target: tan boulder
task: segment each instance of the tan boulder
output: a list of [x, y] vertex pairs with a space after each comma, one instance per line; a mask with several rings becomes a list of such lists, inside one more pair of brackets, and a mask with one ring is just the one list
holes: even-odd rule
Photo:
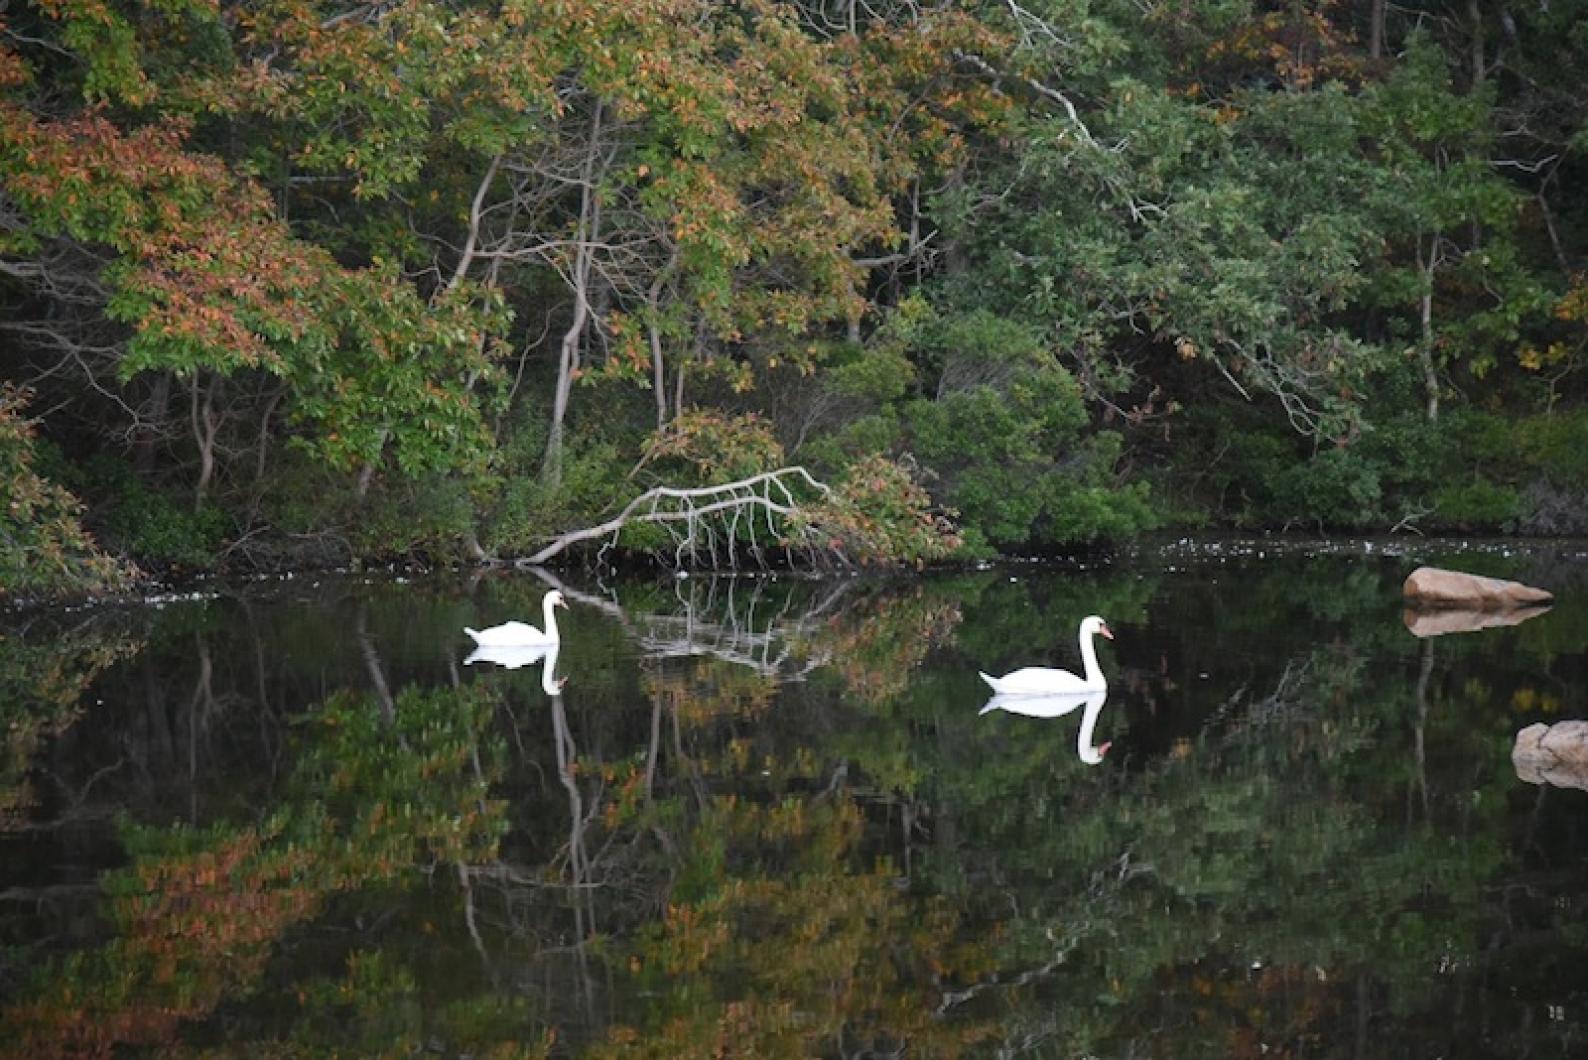
[[1405, 581], [1403, 592], [1409, 605], [1420, 608], [1460, 608], [1470, 610], [1502, 610], [1550, 603], [1554, 596], [1549, 592], [1516, 582], [1430, 567], [1419, 567]]
[[1514, 626], [1550, 611], [1548, 606], [1531, 606], [1507, 610], [1476, 610], [1465, 608], [1446, 608], [1434, 610], [1421, 610], [1409, 608], [1404, 611], [1403, 620], [1407, 628], [1415, 637], [1424, 638], [1453, 633], [1472, 632], [1499, 627]]
[[1513, 764], [1520, 779], [1528, 783], [1588, 790], [1588, 721], [1570, 720], [1550, 725], [1536, 723], [1525, 728], [1516, 735], [1512, 753]]

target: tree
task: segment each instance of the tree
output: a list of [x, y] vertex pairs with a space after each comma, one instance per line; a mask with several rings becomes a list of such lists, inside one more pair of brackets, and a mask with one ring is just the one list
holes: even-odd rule
[[1423, 390], [1425, 416], [1431, 421], [1439, 418], [1443, 366], [1465, 356], [1468, 371], [1479, 379], [1497, 363], [1499, 352], [1513, 350], [1520, 340], [1522, 323], [1548, 305], [1548, 292], [1519, 252], [1515, 239], [1524, 199], [1492, 166], [1492, 90], [1478, 80], [1466, 96], [1454, 93], [1446, 57], [1425, 38], [1413, 37], [1406, 56], [1371, 101], [1367, 127], [1380, 149], [1376, 228], [1393, 242], [1378, 299], [1397, 308], [1415, 305], [1415, 330], [1409, 335]]

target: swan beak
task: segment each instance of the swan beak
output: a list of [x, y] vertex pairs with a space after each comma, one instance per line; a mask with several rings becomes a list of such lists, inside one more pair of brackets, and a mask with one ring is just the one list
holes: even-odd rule
[[559, 596], [554, 602], [554, 606], [560, 607], [564, 609], [570, 608], [565, 599]]
[[1100, 634], [1107, 639], [1112, 640], [1114, 639], [1114, 634], [1105, 622], [1099, 629]]
[[1112, 745], [1111, 741], [1107, 741], [1097, 746], [1097, 752], [1100, 757], [1104, 755], [1108, 752]]

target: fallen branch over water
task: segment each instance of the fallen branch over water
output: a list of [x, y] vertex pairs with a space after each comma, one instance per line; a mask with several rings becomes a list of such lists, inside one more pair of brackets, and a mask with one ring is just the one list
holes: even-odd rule
[[645, 525], [660, 527], [670, 536], [673, 564], [733, 570], [746, 558], [768, 567], [767, 548], [802, 557], [815, 565], [917, 563], [943, 558], [957, 549], [961, 540], [949, 519], [931, 511], [929, 498], [907, 466], [875, 456], [855, 465], [844, 482], [834, 487], [817, 479], [802, 465], [787, 466], [719, 485], [689, 488], [657, 486], [632, 499], [618, 514], [596, 525], [558, 535], [538, 551], [518, 561], [519, 566], [542, 565], [574, 545], [603, 539], [602, 552], [613, 546], [626, 527]]
[[[832, 495], [832, 488], [812, 476], [803, 466], [796, 465], [762, 473], [722, 485], [696, 488], [654, 487], [630, 501], [615, 517], [594, 526], [561, 534], [519, 565], [539, 565], [582, 542], [608, 538], [614, 542], [624, 528], [635, 523], [664, 526], [674, 537], [674, 559], [679, 565], [705, 551], [717, 567], [719, 544], [730, 567], [737, 567], [740, 544], [760, 557], [762, 533], [769, 543], [788, 545], [787, 535], [796, 530], [804, 509], [798, 491], [806, 488], [824, 499]], [[741, 543], [741, 529], [749, 539]]]

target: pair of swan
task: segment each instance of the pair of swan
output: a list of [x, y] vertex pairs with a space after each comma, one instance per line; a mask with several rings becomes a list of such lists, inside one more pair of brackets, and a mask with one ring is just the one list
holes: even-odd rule
[[1079, 628], [1078, 637], [1084, 668], [1082, 677], [1061, 669], [1026, 666], [996, 679], [982, 671], [978, 674], [995, 693], [979, 713], [984, 714], [997, 710], [1039, 718], [1058, 718], [1084, 707], [1083, 721], [1077, 736], [1077, 755], [1087, 766], [1100, 764], [1112, 743], [1094, 744], [1094, 730], [1107, 695], [1107, 683], [1096, 658], [1094, 638], [1097, 634], [1113, 640], [1113, 633], [1102, 618], [1094, 615], [1083, 620]]

